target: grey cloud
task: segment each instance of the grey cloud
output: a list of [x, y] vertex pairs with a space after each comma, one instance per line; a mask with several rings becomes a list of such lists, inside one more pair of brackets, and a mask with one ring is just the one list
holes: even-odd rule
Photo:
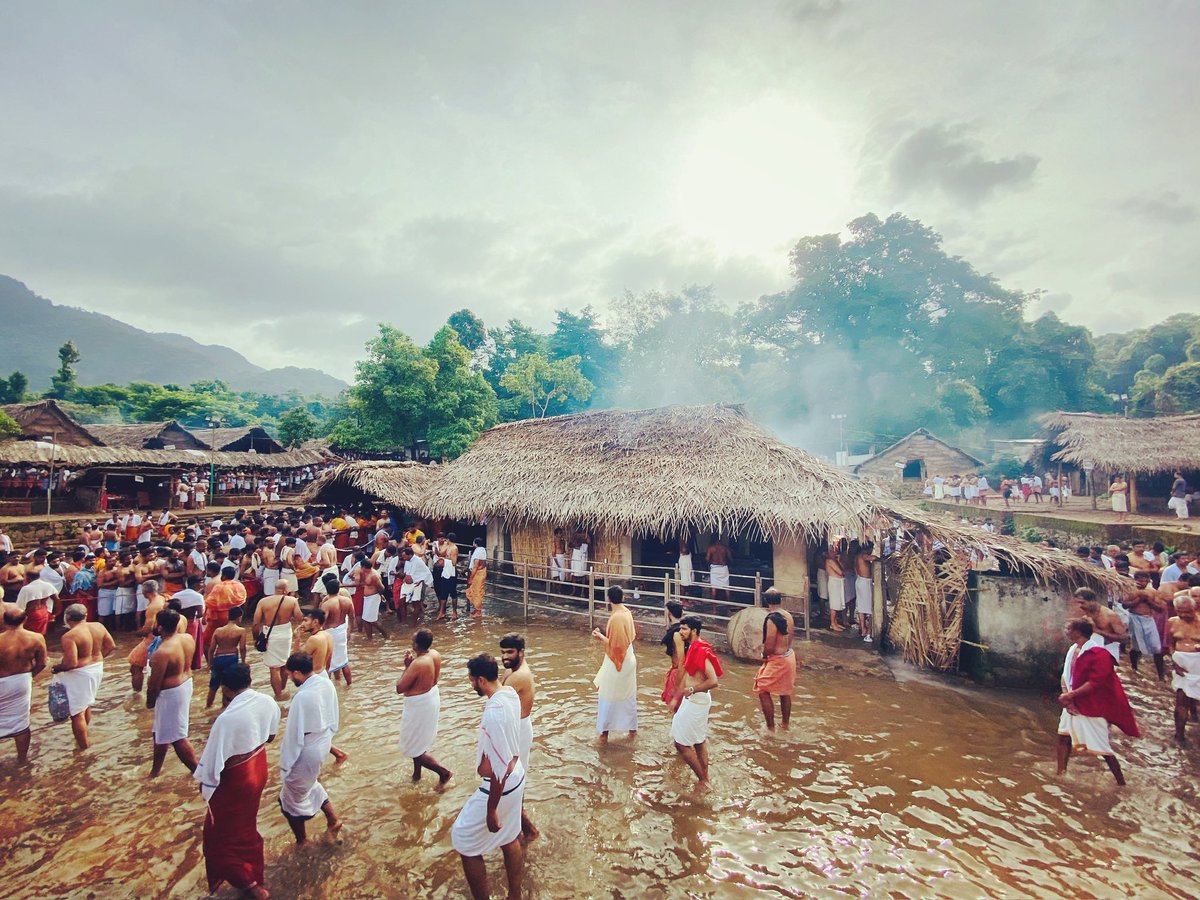
[[1124, 212], [1139, 216], [1152, 221], [1172, 225], [1180, 225], [1195, 222], [1200, 214], [1200, 210], [1195, 203], [1185, 201], [1179, 192], [1172, 190], [1163, 190], [1153, 194], [1131, 197], [1122, 202], [1119, 208]]
[[982, 142], [970, 136], [966, 127], [935, 123], [916, 130], [901, 140], [889, 159], [889, 172], [893, 189], [901, 198], [925, 190], [938, 190], [960, 203], [970, 206], [977, 205], [999, 190], [1029, 187], [1040, 161], [1038, 157], [1025, 153], [1010, 157], [988, 159]]

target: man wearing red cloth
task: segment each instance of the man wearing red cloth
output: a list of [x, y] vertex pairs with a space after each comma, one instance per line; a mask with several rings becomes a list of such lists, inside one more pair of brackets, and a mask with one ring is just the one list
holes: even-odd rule
[[1085, 619], [1073, 619], [1066, 624], [1066, 635], [1071, 644], [1066, 656], [1062, 678], [1063, 691], [1058, 699], [1063, 708], [1058, 729], [1057, 773], [1064, 774], [1073, 749], [1103, 757], [1119, 786], [1126, 785], [1121, 768], [1109, 742], [1109, 725], [1115, 725], [1131, 737], [1139, 737], [1140, 733], [1122, 686], [1116, 674], [1113, 658], [1105, 648], [1103, 636], [1093, 634], [1092, 623]]
[[263, 840], [257, 829], [257, 819], [261, 797], [267, 777], [265, 744], [274, 740], [278, 730], [281, 715], [277, 704], [270, 698], [251, 689], [251, 671], [245, 663], [237, 663], [221, 671], [221, 681], [226, 707], [214, 721], [200, 761], [193, 774], [207, 803], [207, 810], [203, 830], [203, 846], [209, 890], [213, 893], [224, 880], [250, 897], [265, 898]]
[[720, 662], [710, 645], [700, 638], [702, 620], [697, 616], [687, 616], [681, 622], [679, 634], [688, 647], [684, 660], [682, 681], [683, 699], [672, 720], [671, 736], [680, 755], [698, 777], [700, 790], [705, 793], [709, 790], [707, 741], [709, 712], [711, 707], [711, 691], [718, 686], [718, 676], [724, 674]]

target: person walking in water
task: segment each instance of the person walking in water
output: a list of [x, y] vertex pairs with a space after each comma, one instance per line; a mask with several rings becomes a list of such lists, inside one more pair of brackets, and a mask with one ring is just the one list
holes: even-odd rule
[[306, 844], [306, 821], [320, 812], [324, 814], [330, 838], [336, 842], [340, 841], [341, 821], [335, 812], [327, 792], [318, 779], [321, 766], [332, 745], [332, 738], [340, 726], [337, 693], [330, 679], [313, 671], [313, 661], [308, 654], [300, 652], [291, 654], [285, 665], [291, 679], [297, 690], [292, 698], [280, 755], [282, 786], [279, 800], [281, 809], [293, 832], [297, 844]]
[[105, 627], [97, 622], [87, 623], [87, 608], [81, 604], [73, 604], [67, 607], [64, 618], [69, 630], [62, 636], [62, 658], [51, 670], [66, 689], [73, 733], [78, 749], [86, 749], [90, 746], [89, 730], [91, 718], [91, 709], [103, 678], [103, 661], [115, 648], [115, 642]]
[[27, 764], [31, 737], [30, 718], [33, 678], [45, 668], [47, 657], [46, 643], [43, 635], [22, 628], [26, 614], [13, 604], [3, 602], [3, 629], [0, 633], [0, 740], [15, 739], [18, 765]]
[[154, 709], [152, 778], [160, 774], [168, 747], [172, 747], [179, 759], [191, 773], [198, 766], [195, 753], [188, 739], [193, 682], [190, 663], [195, 650], [195, 642], [189, 633], [178, 633], [181, 616], [175, 610], [165, 609], [156, 614], [156, 629], [162, 640], [149, 661], [150, 672], [147, 684], [146, 708]]
[[694, 772], [698, 780], [701, 793], [710, 790], [709, 773], [709, 759], [707, 750], [708, 722], [712, 702], [711, 691], [717, 687], [719, 676], [723, 674], [721, 665], [710, 645], [701, 638], [702, 620], [697, 616], [687, 616], [681, 622], [681, 635], [688, 644], [688, 649], [684, 662], [684, 681], [683, 700], [673, 718], [671, 728], [671, 737], [679, 754]]
[[405, 698], [402, 712], [399, 745], [401, 753], [413, 761], [413, 783], [419, 783], [423, 769], [428, 769], [438, 777], [437, 792], [443, 793], [453, 774], [428, 753], [437, 738], [441, 703], [438, 682], [443, 661], [438, 651], [432, 649], [433, 635], [429, 629], [423, 627], [413, 634], [412, 647], [404, 656], [404, 672], [396, 683], [396, 692]]
[[[536, 693], [535, 678], [525, 659], [525, 638], [519, 633], [508, 633], [502, 637], [499, 643], [501, 651], [501, 662], [506, 671], [501, 683], [512, 688], [517, 692], [521, 702], [521, 717], [519, 725], [519, 755], [528, 777], [530, 756], [534, 737], [531, 714]], [[534, 841], [541, 835], [526, 813], [523, 805], [521, 813], [522, 835], [526, 842]]]
[[795, 655], [791, 645], [794, 628], [793, 618], [789, 612], [782, 607], [782, 594], [774, 586], [763, 593], [767, 606], [767, 615], [763, 623], [763, 638], [762, 663], [754, 679], [754, 689], [758, 696], [768, 730], [775, 730], [774, 695], [779, 697], [781, 727], [787, 731], [790, 722], [791, 704], [797, 668]]
[[637, 663], [633, 645], [637, 633], [632, 615], [623, 602], [623, 589], [617, 585], [610, 585], [606, 591], [611, 610], [609, 619], [604, 631], [594, 629], [592, 636], [604, 644], [605, 655], [593, 683], [598, 690], [598, 701], [596, 730], [602, 744], [607, 743], [609, 732], [613, 730], [629, 732], [631, 737], [636, 737], [638, 727], [637, 714]]

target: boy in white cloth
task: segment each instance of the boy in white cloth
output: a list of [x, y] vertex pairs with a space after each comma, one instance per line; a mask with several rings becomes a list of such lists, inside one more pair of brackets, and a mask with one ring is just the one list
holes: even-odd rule
[[3, 629], [0, 633], [0, 739], [14, 738], [16, 744], [18, 764], [27, 764], [31, 736], [30, 719], [32, 680], [45, 666], [47, 653], [44, 636], [22, 628], [26, 614], [11, 603], [3, 603]]
[[481, 900], [489, 896], [484, 855], [499, 848], [503, 852], [510, 900], [520, 898], [524, 855], [521, 834], [521, 813], [524, 791], [525, 771], [519, 756], [520, 698], [513, 689], [499, 683], [499, 666], [491, 655], [481, 654], [468, 661], [469, 680], [475, 693], [486, 698], [478, 734], [477, 771], [483, 780], [482, 786], [471, 794], [451, 828], [452, 846], [460, 855], [472, 897]]
[[1175, 728], [1175, 740], [1181, 744], [1185, 742], [1185, 726], [1196, 714], [1196, 702], [1200, 697], [1200, 620], [1197, 616], [1196, 601], [1190, 594], [1198, 589], [1191, 589], [1190, 593], [1177, 595], [1173, 601], [1176, 614], [1168, 620], [1166, 627], [1166, 648], [1173, 663], [1172, 686], [1175, 696], [1174, 720]]
[[396, 684], [396, 692], [404, 697], [399, 742], [400, 751], [413, 761], [413, 783], [420, 782], [423, 767], [427, 768], [438, 776], [437, 792], [442, 793], [453, 775], [428, 753], [437, 737], [440, 708], [440, 692], [438, 686], [442, 661], [440, 654], [432, 649], [433, 635], [429, 629], [421, 628], [413, 635], [412, 649], [406, 652], [404, 660], [405, 671]]
[[314, 674], [312, 657], [300, 651], [291, 655], [286, 662], [286, 669], [297, 690], [290, 705], [280, 757], [282, 787], [279, 800], [281, 809], [292, 830], [298, 845], [306, 842], [306, 821], [321, 812], [325, 815], [329, 836], [339, 843], [342, 825], [333, 808], [326, 791], [317, 779], [325, 756], [330, 752], [333, 736], [339, 728], [339, 713], [336, 689], [329, 678]]
[[62, 658], [51, 670], [56, 676], [55, 681], [65, 684], [73, 733], [78, 749], [87, 749], [90, 744], [88, 730], [91, 719], [91, 707], [94, 702], [103, 677], [103, 659], [115, 649], [115, 642], [105, 627], [97, 622], [87, 623], [87, 608], [82, 604], [71, 604], [65, 611], [64, 618], [69, 630], [62, 636]]
[[195, 641], [189, 633], [177, 633], [181, 617], [175, 610], [167, 609], [156, 613], [156, 633], [163, 639], [148, 661], [150, 672], [147, 687], [147, 708], [154, 710], [152, 778], [160, 774], [168, 746], [172, 747], [180, 761], [193, 773], [197, 765], [195, 753], [188, 739], [193, 686], [191, 664], [195, 651]]
[[[535, 679], [525, 659], [525, 638], [519, 633], [508, 633], [502, 637], [499, 643], [503, 667], [507, 670], [502, 683], [516, 690], [521, 702], [521, 712], [518, 753], [528, 778], [530, 756], [534, 737], [531, 714], [536, 692]], [[523, 837], [527, 843], [537, 839], [541, 833], [533, 824], [523, 807], [521, 812]]]
[[718, 686], [718, 676], [723, 674], [720, 663], [710, 645], [701, 639], [702, 620], [697, 616], [687, 616], [681, 620], [679, 635], [688, 648], [684, 660], [683, 687], [683, 699], [672, 720], [671, 733], [677, 751], [698, 778], [700, 792], [706, 792], [710, 790], [707, 746], [708, 720], [711, 707], [711, 691]]

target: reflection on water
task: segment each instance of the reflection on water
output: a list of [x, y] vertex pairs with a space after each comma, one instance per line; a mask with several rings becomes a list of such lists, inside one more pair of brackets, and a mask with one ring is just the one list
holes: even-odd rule
[[[528, 897], [735, 896], [756, 889], [787, 897], [854, 894], [864, 896], [1197, 895], [1197, 856], [1189, 837], [1200, 828], [1194, 758], [1170, 745], [1169, 697], [1156, 686], [1132, 693], [1147, 738], [1117, 744], [1131, 787], [1118, 792], [1101, 763], [1077, 759], [1066, 781], [1053, 776], [1054, 707], [1036, 698], [802, 670], [791, 734], [763, 737], [752, 688], [753, 666], [731, 662], [716, 696], [710, 741], [714, 793], [692, 796], [693, 776], [671, 751], [668, 717], [657, 697], [666, 660], [651, 644], [640, 648], [642, 730], [633, 744], [617, 739], [603, 751], [594, 742], [592, 681], [600, 651], [582, 632], [531, 624], [528, 658], [540, 680], [528, 804], [544, 838], [531, 848], [525, 880]], [[34, 767], [28, 775], [14, 768], [10, 743], [0, 764], [2, 895], [15, 896], [204, 895], [201, 799], [173, 754], [158, 782], [148, 780], [151, 716], [131, 694], [123, 664], [111, 662], [95, 713], [92, 750], [75, 755], [68, 726], [48, 723], [43, 675], [35, 704]], [[476, 781], [471, 775], [480, 703], [465, 680], [465, 660], [479, 650], [496, 651], [496, 640], [513, 624], [494, 619], [485, 627], [463, 623], [437, 630], [435, 644], [445, 657], [441, 732], [433, 753], [457, 774], [444, 797], [410, 783], [411, 766], [396, 750], [400, 701], [392, 691], [406, 644], [399, 640], [352, 647], [356, 684], [342, 692], [342, 728], [336, 740], [352, 760], [321, 778], [347, 825], [347, 842], [339, 847], [321, 843], [296, 854], [278, 806], [278, 744], [269, 749], [271, 773], [259, 820], [267, 845], [267, 883], [277, 897], [461, 896], [466, 888], [448, 838], [451, 822]], [[199, 751], [211, 716], [198, 689], [191, 721]], [[488, 861], [494, 885], [500, 884], [500, 856]], [[266, 671], [256, 663], [257, 686], [265, 690]], [[318, 816], [309, 832], [319, 838], [324, 827]]]

